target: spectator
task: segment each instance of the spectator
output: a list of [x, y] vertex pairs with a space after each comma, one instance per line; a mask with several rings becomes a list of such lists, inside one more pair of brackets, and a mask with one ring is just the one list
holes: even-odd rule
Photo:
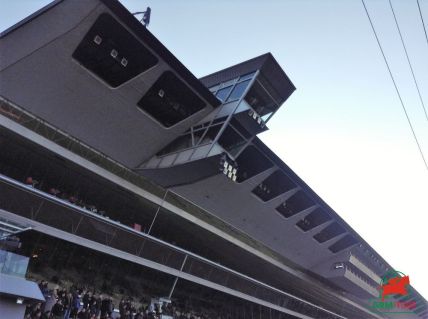
[[69, 319], [70, 315], [73, 305], [73, 296], [71, 292], [70, 291], [67, 295], [64, 291], [63, 295], [63, 299], [64, 311], [64, 319]]
[[78, 313], [77, 318], [80, 319], [88, 319], [90, 318], [90, 314], [88, 309], [86, 308], [84, 308]]
[[74, 292], [72, 303], [72, 309], [70, 315], [72, 318], [76, 318], [78, 313], [80, 309], [81, 296], [77, 290]]
[[25, 183], [27, 186], [34, 187], [38, 184], [38, 181], [34, 179], [30, 176], [26, 178]]
[[68, 198], [68, 201], [73, 204], [76, 204], [78, 202], [78, 198], [76, 196], [72, 195]]
[[64, 307], [61, 299], [58, 299], [58, 300], [53, 307], [52, 310], [53, 319], [63, 319], [64, 313]]
[[112, 298], [106, 297], [101, 301], [101, 319], [103, 319], [107, 317], [108, 316], [110, 316], [113, 310]]
[[90, 309], [90, 314], [93, 315], [98, 316], [99, 314], [99, 308], [98, 299], [93, 295], [91, 300]]
[[83, 308], [86, 309], [89, 307], [89, 303], [91, 298], [91, 293], [88, 291], [87, 290], [83, 296]]
[[49, 188], [48, 192], [50, 195], [57, 196], [60, 192], [59, 190], [53, 187]]

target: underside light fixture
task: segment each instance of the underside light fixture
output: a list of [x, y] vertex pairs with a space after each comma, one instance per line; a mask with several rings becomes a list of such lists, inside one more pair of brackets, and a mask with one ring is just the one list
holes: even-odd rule
[[333, 266], [334, 269], [344, 269], [345, 267], [344, 263], [342, 262], [337, 262], [339, 263], [335, 263]]
[[94, 39], [94, 42], [98, 45], [100, 45], [102, 41], [102, 38], [98, 35], [96, 35]]
[[228, 159], [226, 155], [223, 155], [220, 160], [220, 167], [219, 167], [223, 174], [233, 181], [236, 182], [238, 169], [237, 168], [237, 164], [232, 161], [229, 159]]
[[17, 298], [16, 300], [16, 304], [23, 304], [24, 303], [24, 299], [22, 298]]
[[164, 90], [160, 89], [158, 92], [159, 97], [163, 98], [165, 95], [165, 94]]
[[258, 113], [253, 110], [249, 110], [248, 115], [254, 119], [263, 129], [265, 125], [265, 123], [264, 121]]
[[121, 63], [122, 66], [125, 67], [127, 66], [128, 62], [129, 61], [125, 58], [122, 58]]
[[270, 194], [271, 190], [270, 189], [266, 184], [262, 183], [261, 182], [258, 186], [260, 190], [267, 194]]
[[114, 49], [112, 49], [110, 53], [110, 54], [113, 58], [117, 58], [118, 54], [118, 51]]

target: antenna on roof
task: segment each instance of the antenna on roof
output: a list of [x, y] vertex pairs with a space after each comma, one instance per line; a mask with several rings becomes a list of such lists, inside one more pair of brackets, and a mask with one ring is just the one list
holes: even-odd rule
[[149, 7], [147, 7], [146, 11], [137, 12], [133, 13], [134, 16], [138, 15], [142, 15], [142, 17], [139, 21], [147, 28], [150, 22], [151, 8]]

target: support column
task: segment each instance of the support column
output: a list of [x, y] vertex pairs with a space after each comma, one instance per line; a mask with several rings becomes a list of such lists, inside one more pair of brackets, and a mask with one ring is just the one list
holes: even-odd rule
[[[168, 298], [171, 299], [173, 293], [175, 288], [178, 281], [178, 277], [176, 277], [174, 281], [173, 285], [170, 291]], [[181, 264], [180, 272], [182, 271], [187, 260], [188, 255], [186, 254], [183, 261], [182, 266]]]

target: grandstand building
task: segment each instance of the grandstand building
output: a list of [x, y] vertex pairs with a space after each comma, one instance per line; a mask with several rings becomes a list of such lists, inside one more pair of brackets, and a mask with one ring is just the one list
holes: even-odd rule
[[[95, 289], [124, 295], [160, 297], [225, 318], [388, 318], [407, 319], [428, 318], [427, 301], [409, 285], [407, 295], [389, 296], [393, 302], [415, 302], [410, 310], [392, 314], [373, 307], [373, 300], [379, 300], [379, 287], [393, 268], [273, 152], [256, 136], [268, 129], [269, 121], [296, 89], [270, 52], [198, 79], [129, 12], [117, 0], [57, 0], [2, 33], [0, 39], [0, 245], [4, 256], [25, 256], [28, 260], [27, 279], [51, 281], [61, 283], [81, 281]], [[4, 284], [18, 271], [16, 259], [3, 257], [0, 261], [0, 297], [5, 300], [23, 299], [25, 304], [41, 298], [27, 298]]]

